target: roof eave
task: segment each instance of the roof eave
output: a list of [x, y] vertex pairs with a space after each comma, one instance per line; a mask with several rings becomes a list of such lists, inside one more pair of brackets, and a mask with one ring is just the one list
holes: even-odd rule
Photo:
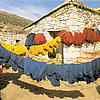
[[[61, 8], [67, 5], [70, 5], [70, 2], [65, 2], [61, 4], [46, 14], [45, 15], [41, 17], [37, 20], [31, 24], [25, 27], [24, 29], [28, 28], [29, 27], [30, 27], [38, 22], [44, 18], [48, 16], [56, 11]], [[81, 4], [82, 3], [78, 4], [75, 2], [72, 4], [81, 8], [88, 9], [89, 10], [100, 14], [100, 12], [96, 10], [95, 10], [92, 8], [90, 8], [86, 6]]]

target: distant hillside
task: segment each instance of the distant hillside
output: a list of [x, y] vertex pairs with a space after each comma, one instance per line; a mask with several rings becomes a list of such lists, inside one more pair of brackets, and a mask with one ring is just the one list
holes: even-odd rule
[[4, 25], [4, 26], [8, 27], [8, 28], [11, 32], [12, 33], [20, 33], [18, 34], [23, 33], [25, 32], [22, 30], [25, 26], [26, 26], [34, 22], [31, 20], [26, 19], [22, 17], [16, 16], [18, 15], [11, 14], [6, 12], [0, 11], [0, 25]]
[[20, 26], [24, 27], [29, 24], [33, 22], [32, 21], [24, 18], [22, 17], [17, 16], [13, 14], [8, 13], [6, 12], [0, 11], [0, 22], [3, 22], [5, 24], [9, 24], [13, 25]]

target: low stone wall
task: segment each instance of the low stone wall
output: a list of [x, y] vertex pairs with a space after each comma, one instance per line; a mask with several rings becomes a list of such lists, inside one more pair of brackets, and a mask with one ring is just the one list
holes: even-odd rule
[[82, 52], [79, 57], [77, 57], [75, 61], [73, 62], [77, 64], [78, 63], [82, 63], [89, 62], [95, 59], [100, 57], [100, 52]]
[[78, 46], [71, 45], [70, 47], [69, 47], [65, 45], [64, 44], [63, 55], [64, 56], [63, 59], [64, 57], [63, 62], [66, 64], [74, 63], [72, 62], [75, 61], [77, 57], [81, 54], [81, 48]]
[[[82, 62], [82, 59], [84, 59], [84, 55], [83, 55], [83, 58], [82, 58], [82, 54], [85, 54], [85, 57], [86, 57], [85, 61], [83, 60], [84, 63], [85, 61], [91, 61], [91, 58], [92, 60], [95, 59], [96, 57], [100, 57], [100, 54], [99, 54], [99, 56], [97, 54], [100, 53], [100, 42], [96, 42], [97, 43], [91, 44], [91, 43], [88, 43], [86, 42], [86, 43], [84, 43], [82, 46], [74, 46], [74, 45], [71, 45], [69, 48], [68, 46], [64, 45], [64, 49], [63, 52], [64, 52], [64, 59], [63, 60], [64, 60], [64, 63], [68, 64], [68, 63], [73, 63], [77, 61], [77, 58], [80, 58], [81, 57], [82, 59], [81, 60], [80, 62]], [[86, 55], [86, 54], [91, 54], [89, 57], [89, 59], [88, 60], [86, 60], [88, 55]], [[94, 59], [93, 56], [95, 56]], [[92, 54], [94, 54], [92, 55]]]
[[12, 44], [16, 45], [16, 43], [17, 45], [16, 40], [20, 40], [20, 45], [24, 45], [25, 43], [26, 38], [27, 34], [15, 34], [4, 32], [6, 33], [2, 32], [0, 34], [0, 41], [10, 44]]

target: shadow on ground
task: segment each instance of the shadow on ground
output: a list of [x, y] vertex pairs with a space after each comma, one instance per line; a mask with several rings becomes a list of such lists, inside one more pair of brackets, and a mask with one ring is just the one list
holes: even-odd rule
[[100, 86], [99, 84], [96, 88], [97, 91], [100, 96]]
[[61, 98], [68, 97], [73, 98], [84, 97], [84, 96], [81, 92], [77, 90], [69, 91], [55, 90], [51, 90], [43, 88], [44, 87], [39, 87], [32, 84], [29, 84], [25, 82], [23, 82], [19, 80], [13, 80], [13, 83], [19, 86], [21, 87], [19, 88], [29, 89], [29, 91], [38, 95], [42, 94], [43, 96], [44, 94], [51, 98], [57, 97]]
[[9, 81], [18, 79], [18, 77], [19, 79], [22, 74], [20, 73], [0, 73], [0, 90], [1, 90], [6, 87], [9, 83]]
[[19, 86], [21, 87], [19, 88], [29, 89], [29, 91], [38, 95], [42, 94], [43, 96], [44, 94], [51, 98], [57, 97], [61, 98], [68, 97], [73, 98], [84, 97], [84, 96], [80, 91], [76, 90], [70, 91], [56, 90], [52, 90], [46, 89], [42, 87], [34, 86], [36, 85], [31, 84], [18, 80], [22, 74], [23, 73], [1, 73], [0, 76], [0, 90], [1, 90], [6, 87], [9, 83], [9, 81], [11, 81], [15, 84]]

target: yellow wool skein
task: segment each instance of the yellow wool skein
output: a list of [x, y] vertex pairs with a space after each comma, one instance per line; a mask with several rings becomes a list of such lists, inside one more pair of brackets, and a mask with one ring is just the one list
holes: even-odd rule
[[39, 51], [38, 46], [36, 46], [35, 49], [35, 55], [38, 56], [39, 54], [38, 49]]
[[13, 53], [20, 54], [18, 55], [23, 54], [27, 52], [27, 48], [24, 46], [17, 45], [15, 46], [14, 47]]
[[1, 46], [8, 50], [9, 51], [13, 52], [14, 46], [15, 45], [9, 44], [7, 44], [3, 42], [0, 42]]
[[61, 42], [61, 38], [59, 36], [54, 39], [59, 43]]
[[15, 45], [9, 44], [4, 43], [0, 45], [4, 46], [3, 47], [9, 51], [13, 52], [14, 46]]
[[48, 52], [53, 53], [53, 48], [49, 48], [48, 51]]
[[42, 55], [46, 55], [47, 53], [44, 49], [42, 52]]
[[40, 55], [43, 51], [43, 47], [44, 46], [40, 45], [38, 47], [38, 52]]
[[54, 42], [54, 47], [58, 48], [58, 44], [55, 39], [54, 41], [53, 44]]
[[33, 54], [34, 56], [36, 53], [36, 46], [31, 46], [29, 50], [29, 52]]
[[42, 44], [43, 49], [46, 50], [47, 50], [47, 49], [46, 45], [47, 47], [46, 43], [44, 44]]
[[13, 53], [19, 54], [18, 53], [18, 48], [17, 44], [14, 48]]
[[44, 50], [49, 51], [47, 50], [51, 47], [49, 47], [49, 43], [48, 42], [42, 45], [42, 46]]
[[36, 46], [33, 46], [31, 51], [34, 56], [36, 53]]
[[1, 41], [0, 40], [0, 44], [3, 46], [7, 44], [5, 43]]
[[23, 54], [27, 52], [27, 48], [24, 46], [19, 46], [20, 52], [18, 49], [19, 53], [19, 54]]
[[53, 40], [49, 42], [48, 43], [49, 47], [53, 48], [54, 47], [53, 44]]
[[11, 52], [13, 52], [15, 46], [11, 44], [7, 45], [7, 48], [5, 48]]
[[52, 53], [53, 51], [53, 47], [50, 42], [46, 43], [45, 46], [47, 51]]
[[29, 49], [29, 53], [32, 53], [32, 49], [33, 47], [32, 45]]
[[58, 44], [61, 42], [61, 38], [59, 36], [57, 37], [53, 40], [44, 44], [35, 46], [31, 46], [29, 50], [29, 52], [33, 54], [34, 55], [43, 54], [41, 55], [46, 55], [47, 53], [48, 52], [53, 53], [53, 49], [56, 48], [58, 48]]
[[38, 46], [31, 46], [29, 50], [29, 53], [33, 53], [31, 54], [36, 55], [38, 56], [39, 51], [38, 53]]
[[18, 54], [23, 54], [27, 52], [27, 48], [24, 46], [16, 45], [16, 46], [11, 44], [7, 44], [3, 42], [0, 42], [1, 46], [8, 50], [8, 51]]
[[0, 42], [1, 46], [5, 48], [7, 48], [7, 44], [3, 42]]

